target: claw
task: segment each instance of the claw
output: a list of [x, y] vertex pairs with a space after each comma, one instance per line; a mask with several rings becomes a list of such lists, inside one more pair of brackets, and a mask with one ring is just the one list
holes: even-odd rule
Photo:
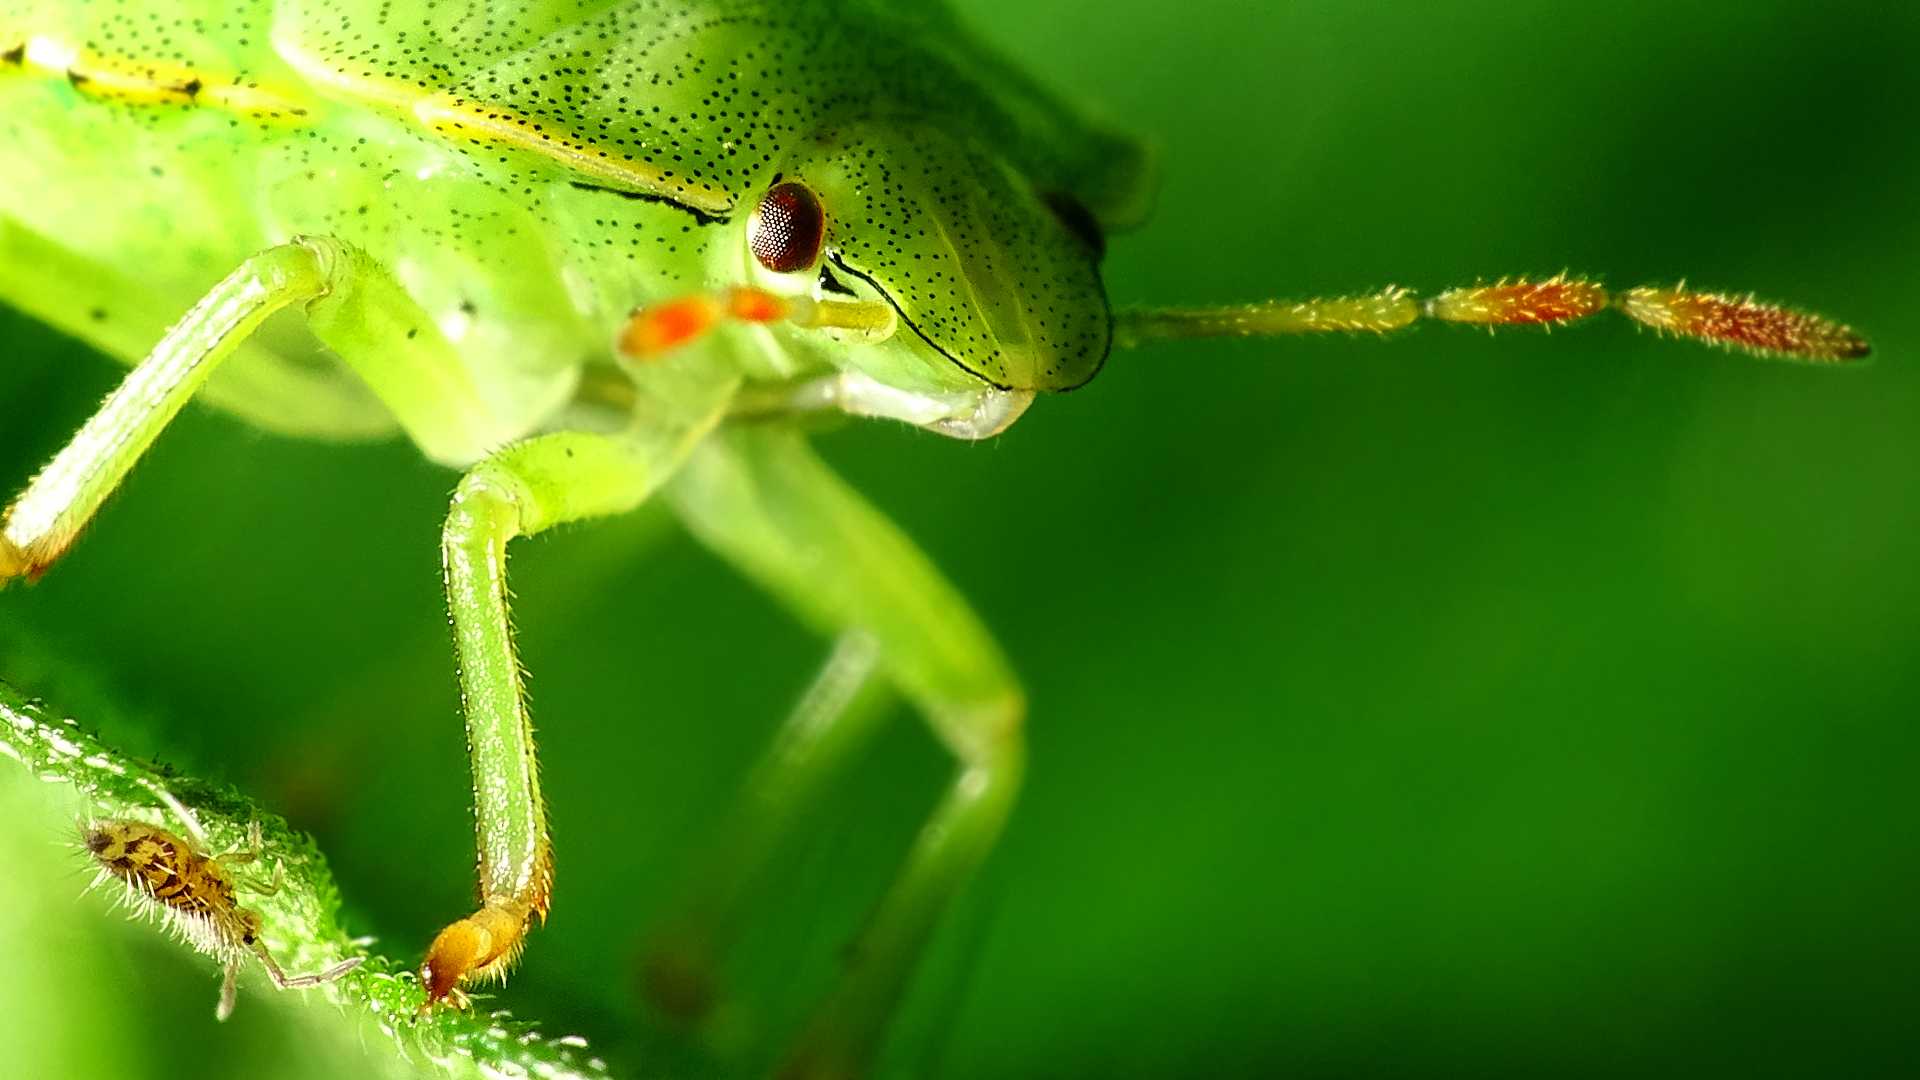
[[465, 999], [459, 990], [462, 985], [478, 978], [502, 977], [517, 955], [523, 942], [530, 911], [524, 907], [509, 907], [489, 904], [467, 918], [449, 925], [435, 937], [419, 970], [420, 981], [427, 993], [426, 1010], [449, 998], [456, 1007]]

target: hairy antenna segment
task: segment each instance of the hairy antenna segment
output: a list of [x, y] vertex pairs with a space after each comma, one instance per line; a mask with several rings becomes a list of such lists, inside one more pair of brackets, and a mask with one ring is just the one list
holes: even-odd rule
[[1543, 280], [1513, 279], [1446, 290], [1421, 303], [1400, 287], [1365, 296], [1191, 309], [1138, 309], [1115, 314], [1115, 340], [1118, 347], [1132, 347], [1154, 339], [1270, 335], [1327, 332], [1390, 332], [1422, 318], [1487, 327], [1528, 325], [1550, 327], [1584, 320], [1610, 308], [1659, 331], [1735, 348], [1755, 355], [1827, 363], [1861, 359], [1870, 353], [1870, 345], [1849, 327], [1823, 317], [1757, 301], [1689, 290], [1683, 285], [1672, 288], [1641, 286], [1614, 297], [1600, 283], [1560, 274]]
[[1606, 290], [1599, 283], [1569, 278], [1562, 274], [1543, 281], [1503, 280], [1492, 285], [1451, 289], [1438, 294], [1426, 303], [1424, 311], [1429, 317], [1446, 321], [1490, 326], [1503, 325], [1559, 325], [1588, 317], [1605, 309], [1609, 301]]
[[1629, 290], [1617, 299], [1616, 306], [1627, 316], [1658, 331], [1724, 345], [1756, 355], [1828, 363], [1862, 359], [1870, 353], [1870, 344], [1850, 327], [1818, 316], [1746, 298], [1690, 291], [1683, 285], [1674, 288], [1642, 287]]
[[1420, 309], [1411, 292], [1394, 286], [1376, 293], [1349, 297], [1320, 298], [1304, 301], [1265, 301], [1252, 304], [1186, 309], [1138, 309], [1115, 314], [1115, 347], [1130, 348], [1149, 340], [1168, 338], [1269, 336], [1287, 334], [1333, 332], [1365, 332], [1384, 333], [1405, 327], [1420, 317]]

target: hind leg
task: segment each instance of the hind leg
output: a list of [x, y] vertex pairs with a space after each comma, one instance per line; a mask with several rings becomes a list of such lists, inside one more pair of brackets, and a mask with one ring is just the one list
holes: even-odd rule
[[732, 813], [720, 827], [702, 863], [664, 921], [652, 934], [643, 962], [644, 989], [655, 1006], [682, 1022], [699, 1020], [718, 1002], [717, 967], [739, 933], [743, 916], [766, 886], [766, 865], [809, 806], [851, 756], [867, 743], [884, 711], [886, 688], [878, 677], [879, 641], [861, 630], [841, 634], [825, 662], [746, 781]]
[[722, 432], [704, 444], [669, 488], [668, 497], [695, 534], [824, 633], [858, 630], [877, 644], [879, 671], [922, 715], [957, 762], [947, 793], [915, 840], [904, 865], [846, 953], [846, 969], [788, 1057], [782, 1072], [794, 1077], [844, 1077], [864, 1072], [942, 911], [990, 851], [1012, 808], [1024, 768], [1024, 698], [1000, 650], [963, 600], [910, 541], [821, 464], [799, 434], [773, 427], [750, 426]]

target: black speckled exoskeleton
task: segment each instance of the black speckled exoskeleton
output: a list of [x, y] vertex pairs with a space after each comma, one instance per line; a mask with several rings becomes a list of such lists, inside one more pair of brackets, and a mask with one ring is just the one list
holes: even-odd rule
[[[1107, 235], [1142, 223], [1152, 199], [1150, 160], [1140, 144], [1091, 122], [972, 38], [930, 0], [476, 0], [434, 4], [363, 0], [149, 0], [136, 4], [0, 0], [0, 298], [132, 364], [122, 384], [8, 507], [0, 533], [0, 581], [43, 574], [189, 398], [202, 397], [274, 432], [344, 440], [399, 429], [430, 460], [461, 471], [441, 541], [472, 765], [480, 902], [433, 940], [420, 970], [429, 1001], [460, 1001], [463, 984], [504, 972], [550, 904], [554, 863], [509, 615], [505, 554], [512, 539], [664, 499], [698, 538], [840, 646], [757, 778], [756, 807], [720, 845], [726, 880], [747, 880], [794, 806], [820, 785], [862, 686], [885, 682], [914, 705], [958, 763], [950, 787], [868, 921], [839, 981], [787, 1060], [796, 1075], [859, 1072], [941, 911], [994, 845], [1013, 805], [1025, 762], [1023, 697], [1009, 662], [959, 594], [898, 530], [820, 464], [803, 433], [806, 417], [828, 412], [903, 422], [962, 439], [986, 439], [1017, 421], [1038, 397], [1085, 385], [1114, 352], [1154, 338], [1396, 330], [1423, 318], [1478, 325], [1561, 324], [1613, 309], [1660, 331], [1811, 362], [1862, 357], [1867, 345], [1844, 326], [1749, 299], [1657, 286], [1614, 292], [1576, 277], [1506, 280], [1418, 297], [1401, 288], [1352, 297], [1183, 310], [1110, 307], [1100, 269]], [[697, 1009], [733, 901], [697, 896], [652, 978], [662, 1000]]]

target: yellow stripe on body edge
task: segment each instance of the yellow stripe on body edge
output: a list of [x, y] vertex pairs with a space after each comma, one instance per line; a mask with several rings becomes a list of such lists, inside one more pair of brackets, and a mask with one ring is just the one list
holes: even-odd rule
[[734, 209], [730, 195], [704, 184], [696, 186], [676, 182], [672, 172], [649, 163], [595, 149], [589, 143], [505, 111], [443, 94], [418, 100], [410, 110], [423, 125], [445, 137], [484, 139], [547, 156], [573, 171], [601, 180], [615, 189], [656, 196], [713, 215], [722, 215]]
[[656, 165], [595, 149], [590, 141], [525, 118], [501, 107], [472, 102], [448, 92], [424, 93], [416, 80], [346, 71], [294, 40], [276, 40], [275, 47], [284, 61], [323, 93], [364, 105], [377, 105], [399, 111], [442, 138], [490, 142], [541, 155], [579, 174], [601, 181], [615, 190], [660, 198], [712, 215], [723, 215], [735, 208], [731, 195], [710, 185], [685, 183]]
[[290, 93], [232, 80], [176, 63], [88, 53], [53, 38], [36, 36], [0, 51], [0, 64], [71, 83], [78, 92], [92, 97], [134, 105], [194, 105], [238, 114], [254, 120], [302, 123], [311, 113], [311, 104]]

